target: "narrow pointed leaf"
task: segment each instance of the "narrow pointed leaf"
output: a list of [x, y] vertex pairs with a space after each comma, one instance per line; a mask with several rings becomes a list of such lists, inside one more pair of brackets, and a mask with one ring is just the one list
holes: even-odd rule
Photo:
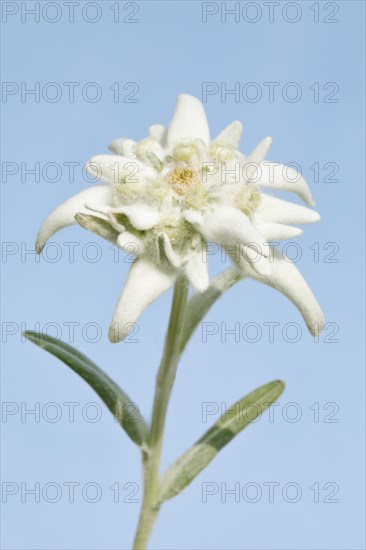
[[202, 293], [198, 293], [194, 294], [187, 304], [186, 308], [184, 324], [180, 351], [183, 352], [184, 349], [190, 338], [197, 327], [212, 306], [221, 295], [238, 281], [244, 277], [234, 266], [221, 273], [212, 280], [207, 290]]
[[169, 499], [180, 493], [214, 458], [219, 451], [226, 445], [239, 433], [258, 417], [267, 408], [278, 399], [284, 389], [284, 382], [277, 380], [260, 387], [232, 405], [220, 419], [207, 432], [170, 467], [162, 477], [157, 505]]
[[27, 330], [24, 334], [27, 339], [50, 353], [62, 361], [82, 378], [90, 385], [103, 401], [129, 436], [136, 444], [141, 445], [147, 441], [148, 428], [144, 419], [140, 413], [136, 405], [110, 377], [83, 354], [68, 344], [37, 332]]

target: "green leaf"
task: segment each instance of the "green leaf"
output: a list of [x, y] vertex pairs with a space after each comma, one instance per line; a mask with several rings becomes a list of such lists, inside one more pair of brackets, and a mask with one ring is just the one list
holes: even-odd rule
[[186, 308], [181, 344], [180, 351], [182, 352], [194, 331], [212, 306], [221, 295], [227, 290], [232, 287], [235, 283], [243, 278], [242, 274], [238, 272], [237, 268], [231, 267], [221, 273], [213, 279], [205, 292], [195, 294], [189, 301]]
[[147, 441], [148, 427], [137, 406], [107, 374], [80, 352], [68, 344], [37, 332], [27, 330], [24, 334], [27, 339], [50, 353], [62, 361], [82, 378], [90, 385], [103, 401], [129, 436], [136, 444], [141, 445]]
[[258, 388], [232, 405], [211, 428], [166, 471], [161, 480], [159, 495], [157, 505], [169, 499], [180, 493], [214, 458], [219, 451], [226, 445], [240, 432], [252, 422], [281, 395], [285, 387], [282, 381], [276, 380]]
[[158, 171], [161, 171], [163, 167], [163, 162], [158, 158], [156, 154], [152, 153], [147, 153], [147, 157], [149, 161], [151, 166]]
[[119, 233], [108, 221], [100, 217], [94, 215], [81, 213], [80, 212], [75, 214], [75, 221], [82, 227], [115, 244]]

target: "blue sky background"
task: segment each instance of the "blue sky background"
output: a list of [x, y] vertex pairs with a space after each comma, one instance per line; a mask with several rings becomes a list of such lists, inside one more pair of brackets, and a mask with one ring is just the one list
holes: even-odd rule
[[[307, 332], [299, 313], [280, 293], [251, 281], [243, 281], [228, 292], [207, 315], [206, 322], [244, 325], [257, 322], [263, 333], [256, 344], [230, 336], [222, 343], [219, 333], [203, 343], [200, 327], [181, 362], [169, 412], [163, 460], [164, 467], [196, 440], [210, 424], [202, 421], [202, 402], [228, 405], [261, 384], [280, 377], [288, 385], [270, 423], [268, 414], [233, 441], [186, 491], [163, 507], [150, 546], [157, 549], [364, 549], [364, 472], [363, 261], [364, 53], [364, 2], [298, 2], [292, 8], [282, 1], [269, 22], [268, 7], [257, 1], [250, 10], [242, 1], [239, 23], [231, 15], [222, 23], [219, 11], [202, 23], [202, 2], [147, 2], [130, 3], [119, 3], [120, 22], [113, 22], [117, 2], [97, 2], [100, 19], [93, 24], [82, 18], [85, 1], [76, 6], [74, 23], [68, 22], [68, 11], [62, 2], [41, 14], [39, 22], [21, 12], [21, 3], [33, 8], [34, 3], [3, 2], [3, 53], [2, 78], [10, 90], [40, 83], [40, 102], [28, 95], [23, 103], [20, 92], [3, 96], [3, 162], [14, 162], [20, 171], [2, 180], [2, 232], [7, 254], [3, 255], [3, 400], [10, 415], [3, 416], [2, 485], [13, 481], [20, 489], [3, 504], [2, 539], [3, 549], [129, 549], [137, 520], [139, 503], [125, 501], [141, 485], [139, 453], [87, 385], [58, 361], [20, 338], [20, 329], [58, 323], [61, 339], [70, 340], [66, 323], [76, 323], [74, 345], [95, 360], [129, 393], [148, 417], [151, 408], [154, 384], [169, 308], [170, 294], [156, 303], [140, 318], [137, 343], [109, 344], [106, 331], [129, 265], [121, 254], [117, 263], [108, 244], [75, 226], [52, 238], [59, 248], [49, 248], [49, 258], [62, 254], [58, 262], [21, 255], [23, 248], [31, 249], [40, 223], [53, 207], [88, 185], [80, 169], [90, 156], [105, 152], [112, 138], [126, 136], [140, 140], [151, 123], [168, 123], [179, 92], [201, 96], [203, 82], [215, 82], [231, 90], [237, 81], [244, 92], [239, 102], [216, 94], [209, 97], [206, 106], [213, 136], [235, 118], [245, 123], [241, 149], [247, 153], [263, 136], [273, 135], [270, 160], [299, 163], [311, 187], [322, 219], [296, 240], [303, 253], [298, 265], [322, 305], [329, 324], [317, 343]], [[32, 495], [21, 500], [21, 483], [30, 489], [37, 481], [43, 490], [51, 481], [63, 488], [60, 500], [52, 504], [53, 490], [36, 504]], [[21, 162], [28, 169], [38, 161], [42, 167], [53, 161], [63, 167], [58, 181], [51, 183], [52, 170], [38, 181], [21, 173]], [[263, 494], [256, 503], [230, 495], [222, 503], [222, 486], [244, 490], [248, 482], [257, 483]], [[98, 503], [85, 502], [81, 489], [93, 481], [103, 492]], [[281, 332], [288, 321], [303, 329], [297, 343], [286, 341]], [[91, 82], [96, 82], [103, 95], [97, 103], [85, 100], [81, 92]], [[293, 482], [303, 491], [298, 502], [286, 502], [281, 489]], [[298, 102], [290, 102], [281, 95], [290, 81], [303, 93]], [[247, 101], [245, 84], [255, 81], [263, 96], [256, 102]], [[22, 423], [20, 409], [34, 407], [37, 402], [42, 410], [39, 423], [29, 414]], [[50, 82], [56, 82], [63, 93], [58, 102], [47, 101]], [[218, 492], [202, 502], [203, 483], [213, 483]], [[93, 329], [83, 338], [88, 323], [98, 323], [103, 333], [95, 343]], [[73, 103], [69, 102], [65, 82], [79, 82]], [[136, 103], [122, 101], [133, 88], [124, 85], [137, 82]], [[267, 322], [280, 323], [273, 343], [268, 338]], [[76, 482], [75, 503], [68, 502], [67, 482]], [[67, 402], [77, 403], [74, 423], [68, 421]], [[69, 179], [65, 162], [76, 162], [74, 183]], [[268, 482], [278, 483], [273, 503], [268, 501]], [[269, 100], [267, 82], [278, 82], [273, 103]], [[70, 263], [67, 242], [80, 243]], [[120, 101], [115, 103], [111, 86], [119, 82]], [[119, 503], [115, 503], [110, 485], [120, 486]], [[58, 403], [59, 422], [49, 422], [56, 409], [47, 403]], [[215, 273], [224, 267], [216, 256], [211, 265]], [[96, 249], [103, 256], [98, 262], [87, 261]], [[314, 163], [320, 163], [319, 182], [314, 179]], [[325, 502], [337, 485], [336, 502]], [[95, 412], [103, 414], [98, 422], [87, 421]], [[314, 502], [314, 484], [318, 484], [320, 502]], [[319, 99], [314, 101], [314, 83], [319, 83]], [[92, 6], [83, 14], [90, 19], [95, 17]], [[333, 163], [339, 169], [330, 182]], [[319, 262], [313, 259], [318, 246]], [[297, 414], [298, 422], [288, 421]]]

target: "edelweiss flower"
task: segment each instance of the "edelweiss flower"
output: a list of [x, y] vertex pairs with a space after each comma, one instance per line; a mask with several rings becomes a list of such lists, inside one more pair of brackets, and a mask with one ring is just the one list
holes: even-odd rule
[[315, 222], [320, 216], [312, 209], [288, 202], [262, 192], [263, 188], [295, 192], [310, 205], [314, 205], [308, 186], [303, 178], [289, 173], [288, 169], [277, 163], [263, 162], [272, 140], [266, 137], [247, 158], [237, 150], [243, 126], [236, 120], [211, 141], [206, 117], [201, 101], [184, 93], [179, 98], [173, 117], [167, 129], [160, 125], [150, 127], [149, 136], [138, 142], [127, 139], [116, 139], [109, 147], [116, 154], [94, 156], [87, 167], [90, 173], [104, 182], [83, 191], [62, 204], [51, 213], [42, 226], [37, 236], [37, 251], [41, 251], [47, 240], [58, 230], [76, 222], [136, 256], [114, 314], [109, 333], [111, 342], [123, 340], [142, 312], [171, 286], [179, 274], [184, 274], [197, 292], [204, 292], [209, 284], [206, 251], [208, 242], [218, 243], [230, 255], [241, 273], [278, 289], [294, 302], [302, 314], [310, 331], [314, 333], [323, 328], [323, 314], [315, 298], [295, 265], [267, 243], [301, 235], [301, 230], [291, 225]]

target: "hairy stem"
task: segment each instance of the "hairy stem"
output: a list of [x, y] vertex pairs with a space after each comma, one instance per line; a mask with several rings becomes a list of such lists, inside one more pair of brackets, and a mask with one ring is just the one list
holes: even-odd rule
[[180, 355], [180, 346], [184, 316], [188, 295], [188, 285], [185, 277], [179, 277], [175, 284], [170, 316], [161, 363], [157, 376], [152, 419], [148, 448], [143, 450], [144, 486], [144, 493], [138, 525], [133, 547], [134, 550], [145, 550], [160, 508], [156, 503], [158, 489], [160, 462], [164, 431], [167, 409], [171, 392], [175, 378]]

